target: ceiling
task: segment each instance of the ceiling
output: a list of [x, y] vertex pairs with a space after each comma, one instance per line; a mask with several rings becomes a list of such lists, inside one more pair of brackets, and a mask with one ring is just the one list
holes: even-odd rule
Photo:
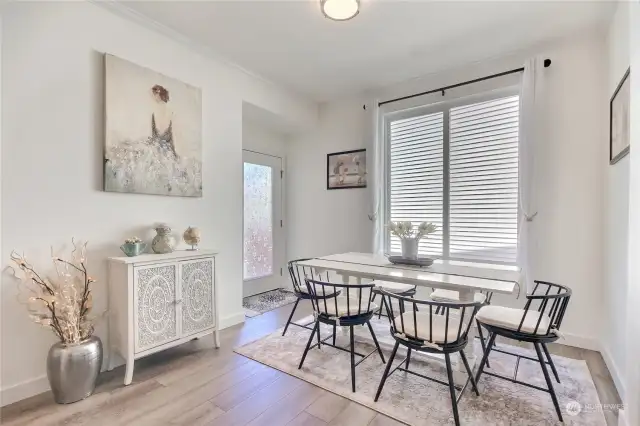
[[532, 1], [486, 2], [361, 0], [361, 13], [351, 21], [335, 22], [325, 18], [319, 10], [319, 0], [275, 1], [147, 1], [125, 2], [127, 7], [210, 48], [229, 60], [267, 79], [316, 101], [323, 101], [406, 80], [430, 73], [458, 67], [464, 64], [527, 48], [607, 21], [613, 12], [616, 3], [585, 1], [561, 2]]

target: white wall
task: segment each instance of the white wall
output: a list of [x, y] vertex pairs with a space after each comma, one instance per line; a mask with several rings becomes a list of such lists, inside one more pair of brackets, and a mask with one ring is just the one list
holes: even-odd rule
[[299, 136], [293, 136], [288, 144], [287, 157], [287, 215], [289, 226], [287, 232], [287, 260], [319, 256], [342, 252], [355, 251], [365, 252], [371, 251], [372, 223], [368, 218], [371, 208], [370, 188], [326, 190], [327, 154], [335, 152], [365, 148], [371, 153], [372, 145], [364, 136], [364, 131], [367, 121], [367, 112], [363, 110], [364, 99], [355, 98], [320, 106], [318, 127]]
[[261, 123], [249, 119], [243, 118], [242, 135], [243, 149], [257, 152], [282, 158], [286, 157], [287, 145], [287, 136], [283, 133], [273, 129]]
[[631, 11], [629, 18], [631, 32], [630, 39], [630, 61], [632, 70], [631, 89], [631, 117], [636, 118], [631, 120], [630, 186], [629, 233], [629, 283], [627, 293], [626, 361], [626, 366], [624, 378], [626, 395], [623, 400], [625, 408], [623, 417], [626, 421], [626, 426], [640, 425], [640, 363], [637, 358], [640, 353], [640, 317], [637, 310], [640, 305], [640, 249], [640, 157], [637, 152], [640, 142], [640, 114], [640, 80], [637, 75], [640, 68], [640, 3], [636, 0], [631, 3]]
[[[316, 119], [316, 106], [301, 100], [264, 81], [252, 77], [232, 66], [196, 53], [184, 44], [114, 14], [95, 4], [82, 2], [11, 3], [3, 9], [2, 47], [2, 206], [2, 269], [8, 264], [8, 253], [13, 249], [24, 251], [34, 265], [41, 269], [49, 268], [49, 246], [67, 245], [72, 237], [89, 241], [89, 271], [98, 281], [94, 288], [95, 311], [100, 312], [106, 307], [106, 257], [120, 255], [118, 247], [125, 236], [137, 235], [148, 240], [153, 236], [151, 224], [166, 220], [179, 235], [189, 225], [200, 226], [203, 236], [203, 246], [220, 250], [217, 268], [222, 326], [242, 321], [242, 131], [243, 103], [253, 104], [295, 125], [307, 125]], [[102, 149], [104, 138], [103, 55], [110, 53], [201, 88], [203, 103], [203, 197], [192, 199], [102, 192]], [[52, 334], [31, 323], [23, 306], [16, 302], [16, 287], [5, 273], [2, 278], [2, 361], [2, 405], [40, 391], [46, 386], [45, 361], [48, 348], [54, 341]], [[98, 326], [98, 335], [104, 338], [106, 325]]]
[[[574, 295], [563, 325], [563, 331], [568, 337], [565, 343], [598, 349], [601, 297], [601, 284], [603, 277], [603, 189], [606, 127], [606, 64], [601, 59], [607, 55], [603, 32], [593, 31], [536, 49], [445, 73], [431, 75], [371, 94], [366, 99], [377, 98], [383, 100], [410, 93], [438, 87], [522, 66], [525, 59], [536, 52], [553, 61], [552, 67], [545, 69], [549, 93], [544, 120], [548, 125], [540, 142], [543, 146], [542, 163], [545, 173], [537, 184], [542, 198], [538, 218], [540, 245], [537, 255], [539, 261], [533, 270], [536, 278], [558, 282], [573, 287]], [[370, 191], [358, 190], [326, 191], [324, 155], [329, 152], [365, 147], [371, 152], [371, 142], [366, 139], [368, 123], [361, 108], [363, 98], [355, 98], [321, 106], [319, 129], [301, 138], [295, 138], [289, 144], [290, 186], [289, 220], [293, 227], [289, 234], [289, 258], [342, 252], [350, 250], [371, 251], [372, 227], [366, 216], [372, 210]], [[522, 306], [523, 300], [497, 300], [506, 303]]]
[[[605, 191], [605, 225], [604, 229], [605, 247], [605, 275], [602, 288], [603, 300], [605, 304], [604, 326], [601, 339], [603, 356], [615, 382], [621, 397], [624, 397], [624, 387], [623, 378], [625, 374], [626, 306], [628, 279], [628, 266], [629, 198], [629, 170], [630, 156], [626, 156], [614, 165], [609, 165], [608, 156], [603, 158], [602, 165], [605, 169], [606, 186]], [[607, 96], [611, 97], [630, 64], [629, 43], [630, 36], [629, 19], [629, 2], [620, 2], [609, 26], [608, 35], [608, 63]], [[610, 135], [606, 134], [604, 144], [608, 147]], [[608, 109], [605, 113], [606, 123], [610, 118]]]

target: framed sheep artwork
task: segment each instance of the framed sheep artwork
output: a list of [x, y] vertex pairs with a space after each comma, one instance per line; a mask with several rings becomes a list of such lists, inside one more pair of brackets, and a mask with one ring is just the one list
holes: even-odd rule
[[360, 188], [367, 188], [366, 149], [353, 150], [327, 154], [327, 190], [337, 189]]

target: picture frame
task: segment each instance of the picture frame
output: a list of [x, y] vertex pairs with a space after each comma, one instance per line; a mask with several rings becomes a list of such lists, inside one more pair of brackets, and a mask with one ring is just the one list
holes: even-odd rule
[[367, 188], [366, 153], [366, 149], [353, 150], [331, 153], [327, 154], [327, 190], [340, 189]]
[[630, 68], [628, 68], [617, 87], [613, 95], [610, 100], [610, 118], [609, 163], [612, 165], [618, 162], [630, 152]]
[[184, 197], [202, 197], [202, 94], [200, 89], [184, 82], [112, 55], [104, 54], [105, 82], [104, 86], [105, 128], [103, 153], [104, 191], [126, 193]]

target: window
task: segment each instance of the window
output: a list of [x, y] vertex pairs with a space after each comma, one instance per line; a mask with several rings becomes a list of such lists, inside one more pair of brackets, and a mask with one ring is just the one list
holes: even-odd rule
[[[388, 171], [387, 175], [388, 191], [386, 218], [390, 221], [434, 222], [439, 230], [420, 243], [420, 254], [452, 259], [506, 263], [515, 263], [517, 247], [519, 95], [486, 96], [481, 100], [461, 101], [394, 113], [385, 117], [387, 132]], [[400, 240], [387, 234], [387, 250], [393, 253], [400, 253]]]

